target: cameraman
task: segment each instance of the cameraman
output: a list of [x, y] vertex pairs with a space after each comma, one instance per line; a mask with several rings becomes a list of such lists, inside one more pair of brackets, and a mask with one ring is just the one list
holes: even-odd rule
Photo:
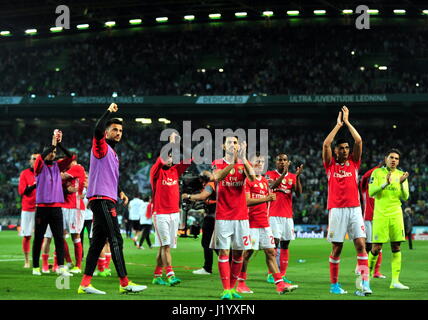
[[197, 201], [204, 201], [205, 205], [205, 211], [206, 213], [203, 221], [202, 230], [202, 239], [201, 243], [204, 250], [204, 264], [203, 268], [193, 271], [193, 274], [205, 275], [212, 274], [213, 256], [213, 249], [210, 249], [209, 246], [214, 229], [215, 221], [216, 199], [216, 189], [212, 173], [208, 171], [202, 171], [199, 178], [203, 186], [203, 190], [200, 193], [191, 195], [184, 193], [182, 195], [182, 200]]

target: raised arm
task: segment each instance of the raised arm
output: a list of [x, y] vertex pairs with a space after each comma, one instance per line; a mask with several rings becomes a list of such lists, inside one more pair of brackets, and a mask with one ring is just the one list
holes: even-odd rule
[[253, 168], [246, 158], [246, 148], [247, 146], [245, 141], [241, 143], [241, 144], [239, 152], [240, 158], [241, 158], [244, 165], [244, 171], [246, 176], [249, 181], [254, 181], [256, 178], [256, 176]]
[[358, 162], [361, 160], [362, 150], [362, 139], [357, 130], [353, 127], [349, 121], [349, 109], [345, 106], [342, 107], [343, 117], [343, 121], [347, 126], [354, 140], [353, 155], [353, 160]]
[[298, 168], [297, 166], [296, 175], [296, 183], [294, 187], [295, 195], [298, 197], [302, 194], [303, 190], [302, 184], [300, 178], [300, 176], [303, 170], [303, 164], [301, 164]]
[[322, 158], [324, 163], [330, 163], [332, 158], [332, 152], [331, 145], [337, 133], [343, 125], [342, 116], [342, 112], [339, 112], [336, 125], [325, 139], [323, 143]]
[[284, 171], [280, 176], [279, 178], [273, 181], [274, 180], [268, 180], [269, 186], [272, 189], [276, 189], [281, 183], [281, 182], [283, 179], [285, 175], [288, 171], [286, 172]]

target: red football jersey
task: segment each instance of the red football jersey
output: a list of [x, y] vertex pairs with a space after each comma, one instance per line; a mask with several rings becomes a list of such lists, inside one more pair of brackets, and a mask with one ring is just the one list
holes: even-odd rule
[[[248, 211], [246, 203], [245, 186], [245, 180], [246, 176], [244, 170], [244, 164], [239, 161], [224, 179], [217, 183], [217, 199], [216, 214], [215, 216], [216, 220], [248, 220]], [[230, 164], [224, 159], [218, 159], [213, 161], [212, 165], [214, 171], [223, 169]]]
[[363, 198], [364, 208], [364, 220], [371, 221], [373, 220], [374, 204], [374, 199], [369, 196], [368, 190], [368, 186], [371, 174], [376, 169], [380, 166], [376, 166], [365, 173], [362, 178], [360, 184], [360, 186]]
[[[268, 214], [268, 203], [267, 202], [252, 206], [248, 206], [248, 211], [250, 228], [264, 228], [269, 227]], [[250, 194], [250, 197], [256, 199], [264, 198], [269, 195], [269, 185], [267, 180], [262, 176], [254, 181], [250, 181], [246, 179], [245, 189], [247, 194]]]
[[18, 192], [22, 197], [22, 210], [25, 211], [34, 212], [36, 208], [36, 203], [35, 205], [36, 197], [36, 191], [35, 187], [29, 194], [24, 194], [25, 189], [28, 187], [33, 186], [36, 182], [35, 174], [33, 169], [28, 168], [28, 169], [23, 170], [20, 175], [18, 188]]
[[332, 208], [341, 208], [356, 207], [360, 206], [359, 192], [358, 187], [358, 172], [361, 162], [362, 161], [354, 161], [351, 155], [345, 163], [339, 164], [333, 157], [329, 163], [324, 163], [325, 168], [328, 180], [328, 201], [327, 205], [329, 210]]
[[167, 214], [176, 213], [180, 211], [179, 205], [180, 201], [179, 186], [179, 178], [190, 165], [182, 162], [173, 166], [168, 169], [164, 169], [165, 162], [159, 157], [150, 170], [150, 180], [152, 188], [153, 210], [153, 214]]
[[[293, 218], [292, 201], [292, 195], [293, 189], [296, 184], [296, 175], [292, 173], [287, 172], [280, 184], [276, 189], [272, 190], [276, 195], [276, 200], [270, 203], [269, 210], [269, 216], [275, 216], [289, 218]], [[277, 180], [281, 175], [277, 170], [274, 170], [266, 172], [265, 176], [267, 180], [273, 182]]]
[[65, 187], [69, 185], [78, 189], [77, 192], [68, 193], [67, 191], [64, 192], [64, 203], [62, 206], [63, 208], [78, 209], [84, 210], [85, 208], [83, 201], [84, 200], [78, 196], [82, 194], [84, 187], [84, 183], [86, 178], [85, 173], [84, 167], [78, 164], [73, 166], [65, 172], [69, 178], [65, 180], [63, 185], [64, 191], [67, 188]]

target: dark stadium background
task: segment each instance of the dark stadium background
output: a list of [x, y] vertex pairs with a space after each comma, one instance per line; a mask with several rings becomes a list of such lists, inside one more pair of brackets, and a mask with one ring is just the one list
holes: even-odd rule
[[[395, 146], [403, 152], [401, 167], [410, 172], [411, 199], [403, 206], [412, 208], [414, 224], [418, 226], [428, 225], [428, 199], [427, 138], [426, 123], [428, 116], [428, 15], [423, 13], [428, 7], [421, 1], [261, 1], [124, 1], [1, 1], [0, 31], [7, 31], [0, 36], [0, 222], [4, 229], [19, 222], [20, 200], [16, 190], [19, 172], [25, 168], [30, 152], [41, 151], [55, 128], [63, 129], [65, 145], [78, 152], [81, 163], [87, 168], [92, 132], [95, 122], [111, 101], [119, 105], [119, 116], [124, 119], [124, 139], [118, 150], [121, 158], [121, 180], [127, 193], [132, 196], [139, 189], [147, 193], [147, 169], [154, 161], [162, 145], [159, 140], [160, 131], [170, 126], [181, 131], [183, 120], [192, 120], [192, 128], [269, 129], [270, 168], [277, 152], [286, 152], [295, 165], [304, 163], [304, 196], [294, 202], [296, 224], [326, 224], [326, 179], [321, 160], [322, 142], [334, 124], [340, 107], [345, 104], [350, 108], [350, 119], [364, 139], [362, 174], [381, 160], [386, 150]], [[61, 4], [69, 5], [71, 15], [71, 29], [56, 33], [49, 31], [56, 21], [55, 7]], [[378, 14], [370, 16], [370, 30], [357, 30], [355, 9], [360, 3], [379, 10]], [[152, 124], [137, 123], [136, 118], [152, 119]], [[287, 15], [287, 10], [300, 10], [298, 17]], [[140, 25], [130, 25], [129, 19], [143, 19]], [[221, 19], [209, 19], [208, 14], [221, 13]], [[353, 9], [354, 15], [343, 15], [342, 9]], [[246, 18], [236, 18], [235, 12], [247, 12]], [[314, 15], [313, 10], [326, 10], [326, 15]], [[81, 24], [90, 24], [88, 29], [80, 30], [75, 27]], [[404, 15], [394, 13], [394, 8], [407, 10]], [[184, 21], [184, 15], [194, 15], [194, 21]], [[156, 22], [156, 17], [168, 17], [168, 22]], [[105, 27], [106, 21], [116, 21], [115, 27]], [[25, 30], [36, 28], [37, 34], [27, 35]], [[189, 176], [204, 168], [193, 166]], [[273, 16], [263, 16], [263, 11], [273, 11]]]

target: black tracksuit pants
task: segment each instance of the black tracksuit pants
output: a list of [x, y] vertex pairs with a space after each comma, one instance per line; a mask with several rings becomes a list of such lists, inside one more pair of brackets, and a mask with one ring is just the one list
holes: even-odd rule
[[210, 244], [211, 238], [213, 234], [215, 223], [215, 217], [213, 216], [208, 215], [204, 217], [202, 228], [202, 236], [201, 243], [204, 250], [204, 264], [203, 268], [208, 272], [212, 273], [213, 259], [213, 252], [215, 251], [218, 256], [218, 251], [210, 248]]
[[41, 251], [42, 242], [48, 225], [50, 226], [54, 240], [55, 245], [58, 264], [60, 266], [64, 266], [64, 245], [63, 216], [61, 207], [37, 207], [35, 215], [35, 228], [32, 252], [33, 264], [33, 268], [38, 268]]
[[121, 278], [126, 276], [127, 274], [123, 252], [123, 240], [120, 232], [115, 205], [112, 201], [100, 199], [90, 201], [89, 206], [93, 213], [93, 232], [89, 250], [86, 258], [85, 275], [92, 276], [95, 270], [99, 256], [107, 240], [109, 241], [112, 258], [118, 275]]

